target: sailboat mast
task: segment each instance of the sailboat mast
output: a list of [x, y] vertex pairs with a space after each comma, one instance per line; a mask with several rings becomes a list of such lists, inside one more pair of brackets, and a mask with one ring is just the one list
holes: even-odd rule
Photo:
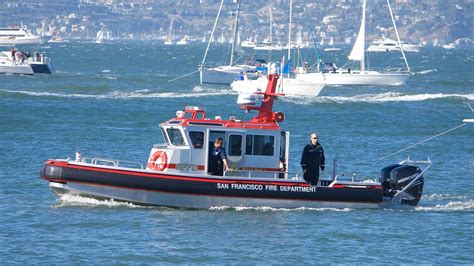
[[174, 15], [171, 20], [168, 34], [168, 40], [171, 41], [173, 40], [172, 31], [173, 24], [174, 20]]
[[291, 58], [291, 38], [292, 14], [292, 5], [293, 1], [291, 0], [290, 1], [290, 11], [289, 15], [288, 36], [288, 63], [290, 62]]
[[366, 0], [363, 0], [362, 14], [362, 18], [361, 31], [363, 26], [363, 35], [364, 33], [363, 40], [363, 50], [361, 56], [361, 64], [360, 62], [361, 67], [361, 71], [365, 71], [365, 32], [366, 14]]
[[269, 22], [270, 20], [269, 25], [270, 25], [269, 38], [270, 45], [273, 45], [272, 38], [272, 25], [273, 20], [271, 7], [269, 7]]
[[237, 0], [237, 10], [236, 17], [234, 25], [234, 29], [233, 40], [231, 50], [230, 62], [229, 64], [230, 66], [234, 65], [234, 54], [235, 48], [237, 44], [238, 38], [237, 39], [238, 29], [238, 23], [240, 11], [240, 0]]
[[221, 0], [221, 2], [216, 19], [215, 20], [214, 24], [209, 41], [208, 40], [208, 44], [206, 48], [206, 49], [201, 65], [203, 66], [205, 63], [207, 56], [208, 51], [211, 43], [213, 39], [215, 30], [219, 19], [222, 8], [224, 1], [225, 0]]
[[363, 0], [362, 9], [362, 17], [359, 32], [350, 54], [349, 53], [348, 59], [351, 60], [356, 61], [360, 61], [360, 69], [361, 71], [365, 71], [365, 31], [366, 9], [366, 0]]
[[405, 55], [402, 44], [400, 40], [399, 34], [397, 29], [395, 21], [392, 10], [390, 5], [389, 0], [387, 0], [387, 3], [390, 14], [395, 31], [397, 38], [398, 44], [400, 48], [401, 52], [405, 62], [408, 72], [410, 72], [410, 68]]

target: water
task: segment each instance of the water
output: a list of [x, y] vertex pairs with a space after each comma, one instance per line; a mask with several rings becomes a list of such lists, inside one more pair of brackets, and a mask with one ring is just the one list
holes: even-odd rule
[[[235, 105], [236, 95], [226, 87], [197, 85], [198, 74], [172, 82], [167, 80], [195, 71], [205, 46], [195, 44], [186, 48], [168, 47], [148, 43], [92, 44], [69, 43], [48, 45], [42, 48], [52, 59], [56, 74], [52, 76], [0, 76], [0, 157], [0, 214], [0, 258], [3, 263], [74, 263], [78, 264], [157, 263], [239, 264], [270, 263], [286, 264], [299, 263], [419, 263], [437, 264], [474, 262], [474, 179], [474, 125], [469, 124], [448, 134], [381, 161], [382, 157], [461, 124], [462, 119], [474, 117], [464, 102], [474, 102], [473, 79], [473, 50], [424, 49], [420, 54], [407, 54], [415, 74], [404, 87], [338, 87], [325, 89], [320, 97], [288, 97], [277, 102], [276, 108], [286, 114], [285, 128], [291, 131], [290, 169], [298, 170], [300, 152], [308, 140], [309, 131], [317, 131], [329, 161], [336, 157], [340, 163], [339, 172], [376, 176], [383, 166], [406, 158], [425, 159], [428, 155], [434, 164], [426, 179], [424, 195], [418, 207], [382, 210], [327, 209], [216, 208], [209, 210], [186, 210], [138, 206], [131, 204], [68, 196], [58, 199], [49, 191], [46, 181], [39, 179], [39, 169], [45, 159], [72, 157], [78, 149], [86, 156], [97, 156], [145, 162], [152, 144], [162, 142], [156, 126], [187, 105], [206, 106], [208, 114], [249, 118]], [[219, 48], [209, 54], [216, 61], [221, 60], [227, 49]], [[385, 61], [380, 54], [370, 58], [374, 64]], [[332, 55], [341, 63], [346, 55], [341, 52]]]

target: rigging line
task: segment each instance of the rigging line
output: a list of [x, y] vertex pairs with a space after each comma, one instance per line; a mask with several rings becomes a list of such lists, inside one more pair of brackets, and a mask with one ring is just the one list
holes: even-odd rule
[[473, 113], [474, 111], [474, 110], [472, 106], [471, 106], [469, 102], [465, 102]]
[[324, 74], [322, 66], [322, 62], [320, 58], [316, 43], [316, 40], [314, 32], [314, 28], [311, 26], [309, 17], [308, 16], [306, 8], [306, 1], [303, 1], [303, 8], [306, 18], [307, 26], [310, 30], [311, 35], [315, 51], [316, 55], [317, 63], [319, 67], [320, 71], [323, 75], [324, 80], [326, 79]]
[[167, 81], [170, 82], [186, 77], [200, 71], [201, 70], [197, 70], [192, 72], [178, 77], [170, 80]]
[[209, 39], [206, 49], [203, 59], [201, 63], [202, 66], [202, 68], [205, 63], [208, 51], [212, 41], [216, 27], [217, 23], [218, 23], [219, 19], [223, 4], [224, 4], [224, 0], [222, 0], [220, 4], [220, 5], [217, 16], [216, 17], [213, 27], [210, 38]]
[[407, 147], [400, 150], [392, 153], [386, 156], [379, 159], [379, 161], [387, 158], [398, 153], [416, 146], [433, 139], [448, 133], [461, 127], [466, 125], [468, 123], [464, 123], [455, 127], [445, 131], [429, 138], [419, 142]]

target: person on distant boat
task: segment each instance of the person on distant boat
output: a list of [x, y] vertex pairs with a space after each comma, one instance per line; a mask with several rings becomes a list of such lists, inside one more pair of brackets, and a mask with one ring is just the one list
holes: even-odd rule
[[227, 160], [227, 156], [224, 148], [222, 147], [223, 143], [223, 139], [221, 138], [217, 138], [214, 143], [214, 148], [210, 149], [209, 158], [208, 170], [209, 174], [219, 176], [223, 176], [224, 167], [222, 166], [225, 166], [227, 170], [231, 171], [231, 169], [228, 164]]
[[306, 145], [303, 151], [300, 164], [303, 170], [304, 176], [305, 181], [313, 186], [317, 185], [319, 178], [320, 170], [324, 172], [325, 166], [325, 158], [324, 151], [322, 147], [318, 141], [318, 137], [317, 133], [311, 133], [310, 136], [311, 143]]
[[12, 46], [11, 51], [12, 62], [15, 63], [16, 59], [16, 51], [14, 47], [13, 48]]
[[239, 80], [245, 80], [245, 76], [243, 71], [240, 71]]
[[21, 65], [24, 61], [25, 59], [25, 54], [21, 51], [17, 51], [16, 54], [16, 56], [20, 62]]

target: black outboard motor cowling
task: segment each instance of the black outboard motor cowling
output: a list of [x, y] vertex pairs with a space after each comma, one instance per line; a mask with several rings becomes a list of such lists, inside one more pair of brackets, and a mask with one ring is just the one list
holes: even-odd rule
[[393, 196], [394, 193], [390, 191], [390, 174], [393, 169], [402, 165], [398, 164], [393, 164], [388, 166], [387, 166], [382, 169], [381, 170], [380, 178], [380, 182], [382, 185], [384, 192], [384, 196]]
[[[418, 176], [421, 172], [420, 168], [415, 166], [409, 165], [402, 165], [395, 168], [391, 171], [390, 176], [390, 189], [397, 191], [404, 189], [412, 180]], [[418, 180], [413, 183], [410, 188], [409, 188], [404, 192], [414, 197], [414, 199], [408, 199], [404, 198], [401, 203], [416, 206], [421, 198], [423, 190], [424, 179], [422, 175]]]
[[[393, 197], [397, 193], [402, 190], [415, 178], [422, 172], [419, 167], [408, 165], [393, 164], [386, 167], [381, 170], [380, 181], [384, 190], [384, 195], [387, 197]], [[408, 189], [404, 191], [410, 197], [408, 200], [407, 196], [402, 197], [401, 204], [404, 204], [416, 206], [421, 198], [423, 190], [424, 180], [422, 175], [418, 180], [413, 183]]]

